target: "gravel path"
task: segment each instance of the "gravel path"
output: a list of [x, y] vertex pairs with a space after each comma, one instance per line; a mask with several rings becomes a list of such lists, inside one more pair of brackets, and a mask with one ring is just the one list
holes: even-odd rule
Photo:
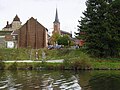
[[[9, 63], [9, 62], [13, 63], [14, 62], [26, 62], [30, 63], [35, 62], [41, 62], [43, 61], [39, 61], [27, 60], [13, 60], [9, 61], [1, 61], [4, 62]], [[45, 62], [56, 63], [63, 63], [64, 59], [61, 59], [57, 60], [48, 60]]]

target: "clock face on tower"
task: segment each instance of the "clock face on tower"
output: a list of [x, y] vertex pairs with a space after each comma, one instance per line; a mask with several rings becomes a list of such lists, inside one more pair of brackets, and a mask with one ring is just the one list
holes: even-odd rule
[[57, 23], [53, 24], [56, 25], [57, 25]]

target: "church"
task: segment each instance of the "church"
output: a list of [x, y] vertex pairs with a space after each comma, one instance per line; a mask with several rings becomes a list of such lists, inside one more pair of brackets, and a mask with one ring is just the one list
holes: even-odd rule
[[57, 8], [56, 7], [55, 20], [53, 23], [53, 27], [52, 36], [49, 38], [48, 43], [50, 45], [57, 45], [57, 43], [54, 39], [54, 36], [61, 35], [61, 36], [66, 35], [68, 35], [71, 40], [72, 38], [72, 33], [70, 33], [66, 31], [61, 30], [60, 27], [60, 21], [59, 21]]
[[[17, 14], [10, 25], [8, 21], [7, 22], [6, 26], [1, 30], [3, 31], [0, 31], [0, 47], [13, 48], [31, 48], [36, 49], [43, 48], [47, 47], [50, 40], [49, 38], [48, 40], [48, 29], [38, 22], [36, 18], [35, 20], [32, 16], [29, 20], [28, 19], [24, 25], [20, 25], [22, 24], [19, 17], [18, 16]], [[60, 24], [58, 16], [57, 8], [56, 7], [55, 20], [53, 23], [53, 27], [54, 29], [52, 33], [53, 34], [65, 35], [66, 34], [70, 36], [72, 39], [72, 34], [68, 32], [61, 30], [60, 29]]]
[[65, 35], [65, 34], [71, 37], [72, 39], [72, 33], [67, 32], [60, 29], [60, 21], [59, 21], [57, 8], [56, 8], [55, 21], [53, 23], [53, 27], [54, 29], [52, 33], [53, 34], [57, 33], [61, 35]]

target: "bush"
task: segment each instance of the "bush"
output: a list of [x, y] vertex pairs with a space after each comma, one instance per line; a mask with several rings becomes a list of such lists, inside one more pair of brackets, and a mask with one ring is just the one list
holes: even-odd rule
[[90, 69], [91, 67], [91, 58], [87, 55], [86, 54], [81, 52], [79, 57], [72, 57], [74, 58], [65, 59], [64, 64], [66, 69], [72, 69], [76, 70], [81, 69]]
[[4, 62], [0, 62], [0, 70], [2, 70], [6, 67], [5, 66]]
[[8, 66], [8, 68], [6, 69], [11, 70], [17, 70], [17, 66], [18, 66], [16, 62], [12, 63]]

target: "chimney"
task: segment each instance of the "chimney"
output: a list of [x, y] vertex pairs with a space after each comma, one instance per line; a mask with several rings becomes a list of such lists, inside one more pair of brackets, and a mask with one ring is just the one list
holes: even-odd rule
[[9, 22], [7, 20], [7, 25], [9, 25]]

